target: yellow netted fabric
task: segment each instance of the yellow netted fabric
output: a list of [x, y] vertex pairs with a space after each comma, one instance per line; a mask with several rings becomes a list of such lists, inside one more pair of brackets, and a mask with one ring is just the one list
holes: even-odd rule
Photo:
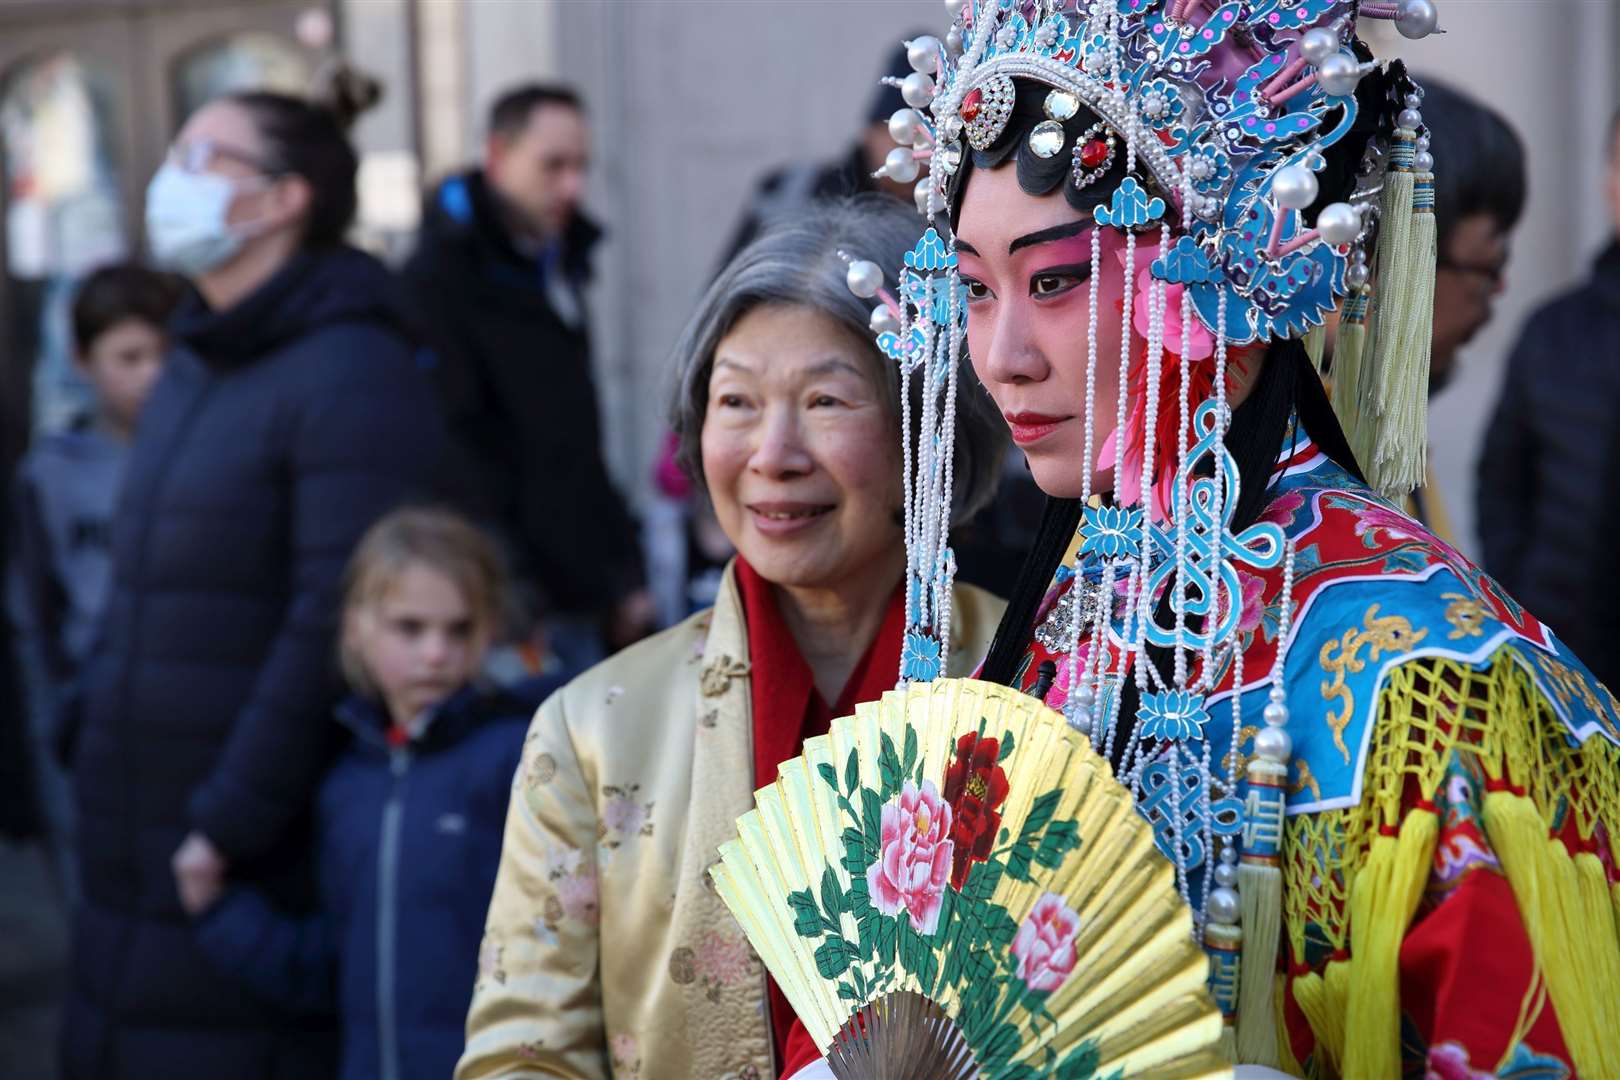
[[[1292, 975], [1289, 989], [1316, 1037], [1311, 1070], [1319, 1077], [1400, 1076], [1399, 950], [1430, 874], [1439, 825], [1434, 799], [1457, 755], [1469, 755], [1487, 780], [1484, 808], [1485, 829], [1511, 886], [1572, 1059], [1582, 1075], [1620, 1077], [1620, 953], [1615, 893], [1595, 849], [1599, 837], [1620, 835], [1620, 756], [1612, 744], [1597, 736], [1575, 746], [1515, 648], [1505, 646], [1483, 670], [1436, 657], [1410, 660], [1391, 671], [1383, 686], [1369, 751], [1361, 801], [1355, 807], [1289, 817], [1283, 846], [1284, 918]], [[1573, 678], [1552, 688], [1565, 704], [1581, 707], [1578, 695], [1600, 692]]]

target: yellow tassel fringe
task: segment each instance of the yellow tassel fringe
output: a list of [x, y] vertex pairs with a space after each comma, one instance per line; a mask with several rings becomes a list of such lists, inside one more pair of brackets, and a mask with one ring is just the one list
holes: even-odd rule
[[[1590, 839], [1601, 825], [1607, 837], [1620, 836], [1620, 750], [1600, 736], [1572, 745], [1547, 696], [1509, 646], [1485, 670], [1434, 657], [1411, 661], [1391, 671], [1381, 695], [1359, 806], [1289, 819], [1283, 854], [1285, 922], [1296, 963], [1304, 954], [1307, 927], [1332, 950], [1348, 949], [1349, 957], [1288, 981], [1315, 1038], [1311, 1064], [1317, 1077], [1376, 1078], [1401, 1075], [1399, 951], [1430, 874], [1440, 820], [1431, 808], [1408, 809], [1412, 791], [1432, 801], [1458, 755], [1469, 755], [1491, 781], [1483, 797], [1483, 824], [1515, 897], [1551, 1005], [1578, 1075], [1620, 1077], [1620, 885], [1610, 885], [1602, 860], [1587, 851], [1576, 854], [1550, 834], [1552, 823]], [[1582, 690], [1557, 687], [1566, 705]]]
[[1400, 1076], [1399, 951], [1429, 876], [1438, 829], [1438, 817], [1432, 809], [1412, 809], [1394, 836], [1380, 835], [1373, 839], [1367, 859], [1351, 888], [1351, 947], [1349, 999], [1346, 1010], [1346, 1027], [1351, 1034], [1344, 1052], [1344, 1076], [1357, 1079]]
[[1262, 1065], [1272, 1068], [1280, 1067], [1277, 1047], [1278, 1035], [1273, 1006], [1277, 954], [1282, 932], [1282, 874], [1277, 866], [1260, 866], [1244, 862], [1238, 867], [1243, 933], [1237, 1032], [1237, 1062]]

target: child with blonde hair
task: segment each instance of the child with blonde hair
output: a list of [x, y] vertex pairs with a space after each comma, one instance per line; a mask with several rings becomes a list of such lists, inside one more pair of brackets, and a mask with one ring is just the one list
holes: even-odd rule
[[506, 807], [532, 705], [480, 686], [476, 675], [497, 627], [503, 603], [503, 573], [493, 546], [481, 532], [454, 514], [434, 509], [404, 509], [381, 519], [362, 539], [348, 566], [339, 655], [353, 694], [338, 710], [338, 720], [351, 734], [351, 743], [324, 780], [315, 808], [322, 912], [316, 918], [288, 918], [255, 891], [227, 890], [203, 916], [198, 934], [211, 960], [260, 996], [294, 1013], [339, 1012], [342, 1028], [342, 1077], [434, 1078], [449, 1077], [460, 1052], [485, 915], [498, 863]]

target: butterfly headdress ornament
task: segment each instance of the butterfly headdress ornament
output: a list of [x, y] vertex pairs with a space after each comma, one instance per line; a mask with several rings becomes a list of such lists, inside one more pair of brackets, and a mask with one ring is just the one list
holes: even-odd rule
[[[908, 42], [912, 74], [897, 82], [907, 104], [888, 123], [897, 144], [878, 175], [915, 184], [917, 205], [930, 224], [888, 290], [883, 267], [856, 260], [847, 275], [856, 295], [881, 299], [871, 321], [881, 350], [921, 384], [921, 416], [906, 415], [907, 626], [901, 681], [935, 678], [949, 637], [952, 416], [968, 315], [949, 218], [970, 156], [999, 144], [1013, 119], [1020, 86], [1040, 88], [1043, 117], [1021, 137], [1035, 158], [1064, 156], [1071, 203], [1096, 186], [1093, 221], [1123, 232], [1124, 318], [1138, 320], [1114, 358], [1087, 342], [1088, 386], [1099, 363], [1118, 364], [1120, 390], [1112, 439], [1097, 440], [1094, 401], [1085, 400], [1084, 510], [1072, 589], [1044, 628], [1068, 638], [1067, 719], [1116, 760], [1171, 863], [1212, 961], [1211, 989], [1229, 1020], [1270, 982], [1239, 976], [1239, 964], [1269, 971], [1276, 955], [1242, 936], [1268, 895], [1273, 908], [1290, 747], [1280, 648], [1252, 762], [1212, 761], [1204, 729], [1216, 721], [1215, 686], [1245, 686], [1238, 626], [1244, 601], [1235, 564], [1284, 572], [1279, 640], [1286, 642], [1294, 553], [1277, 525], [1261, 522], [1233, 535], [1239, 471], [1226, 447], [1228, 351], [1299, 337], [1319, 362], [1325, 318], [1341, 312], [1332, 370], [1333, 406], [1371, 485], [1390, 495], [1412, 489], [1423, 477], [1434, 249], [1432, 162], [1419, 89], [1398, 62], [1380, 66], [1354, 32], [1359, 19], [1389, 20], [1408, 39], [1438, 31], [1431, 0], [946, 0], [954, 21], [947, 34]], [[1092, 474], [1113, 456], [1114, 491], [1093, 494]], [[1092, 230], [1092, 324], [1102, 263], [1096, 228]], [[1241, 693], [1231, 693], [1232, 746], [1240, 745]], [[1119, 716], [1125, 683], [1136, 685], [1137, 715]], [[1207, 356], [1187, 345], [1203, 331], [1211, 341]], [[1122, 161], [1123, 178], [1100, 183]], [[1085, 126], [1065, 125], [1086, 110]]]

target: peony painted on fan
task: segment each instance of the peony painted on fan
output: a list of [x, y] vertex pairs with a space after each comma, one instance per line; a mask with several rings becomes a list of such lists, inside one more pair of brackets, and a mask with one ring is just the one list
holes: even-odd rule
[[1155, 849], [1150, 828], [1087, 740], [1041, 703], [1008, 688], [971, 680], [946, 679], [889, 692], [805, 743], [804, 755], [782, 764], [776, 784], [761, 790], [712, 872], [716, 887], [839, 1077], [1079, 1079], [1137, 1075], [1192, 1077], [1229, 1075], [1219, 1047], [1223, 1021], [1204, 989], [1208, 967], [1169, 863]]
[[905, 910], [912, 930], [925, 935], [936, 932], [943, 895], [951, 870], [953, 853], [951, 808], [942, 802], [932, 781], [923, 780], [920, 787], [908, 779], [895, 799], [883, 808], [879, 856], [867, 869], [867, 883], [871, 906], [883, 915], [894, 916]]

